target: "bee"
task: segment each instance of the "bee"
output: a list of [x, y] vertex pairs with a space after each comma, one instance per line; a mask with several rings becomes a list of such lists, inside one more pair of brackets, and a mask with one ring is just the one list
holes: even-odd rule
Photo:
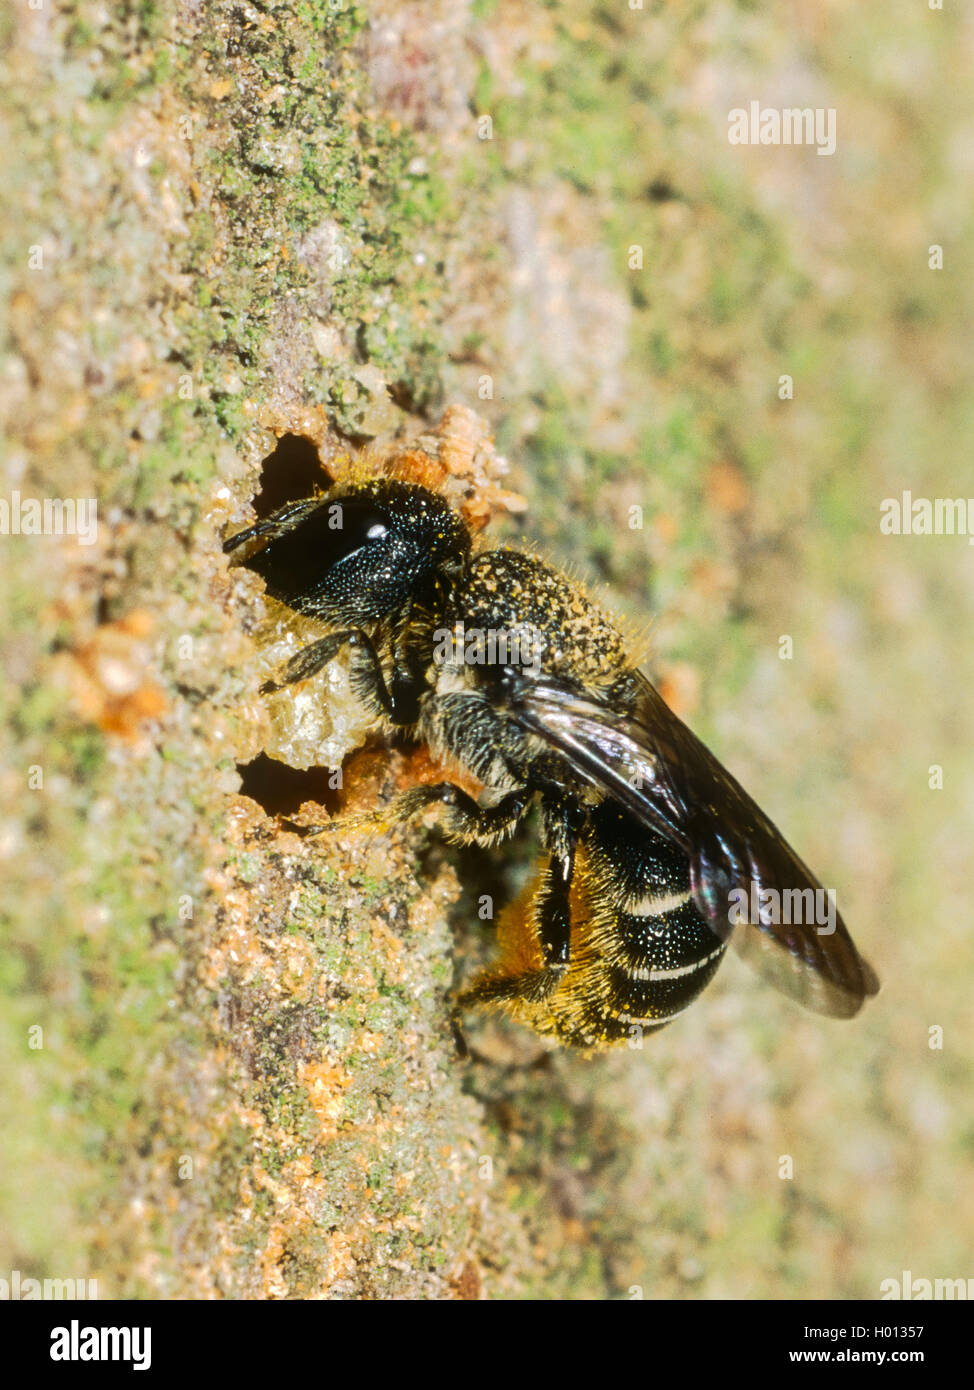
[[340, 481], [317, 497], [290, 503], [225, 541], [226, 552], [263, 578], [268, 594], [316, 623], [324, 634], [303, 648], [264, 689], [281, 689], [306, 679], [345, 651], [354, 692], [384, 735], [397, 731], [426, 745], [438, 760], [476, 778], [484, 789], [475, 797], [451, 780], [408, 788], [372, 819], [400, 822], [436, 805], [449, 838], [464, 845], [496, 846], [536, 808], [544, 854], [536, 881], [499, 919], [497, 959], [457, 995], [457, 1008], [492, 1006], [562, 1044], [589, 1050], [627, 1042], [663, 1027], [684, 1012], [714, 976], [731, 941], [779, 988], [813, 1011], [851, 1018], [879, 986], [824, 889], [742, 787], [673, 712], [630, 658], [620, 628], [579, 585], [541, 559], [514, 548], [477, 548], [463, 516], [432, 488], [398, 477]]

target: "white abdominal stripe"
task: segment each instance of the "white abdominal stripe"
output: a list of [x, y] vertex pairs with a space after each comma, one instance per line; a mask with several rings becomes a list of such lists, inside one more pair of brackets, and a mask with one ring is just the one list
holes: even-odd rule
[[700, 972], [715, 968], [727, 945], [712, 930], [692, 904], [691, 895], [688, 891], [642, 897], [630, 906], [619, 906], [615, 926], [618, 944], [611, 953], [615, 967], [633, 983], [653, 984], [686, 980]]
[[644, 897], [631, 906], [627, 906], [624, 910], [626, 915], [640, 917], [662, 917], [683, 906], [690, 898], [689, 890], [683, 893], [669, 895], [661, 897]]
[[683, 966], [668, 969], [642, 966], [623, 966], [630, 978], [643, 981], [655, 981], [679, 978], [693, 974], [721, 955], [727, 947], [722, 943], [713, 951], [700, 959]]

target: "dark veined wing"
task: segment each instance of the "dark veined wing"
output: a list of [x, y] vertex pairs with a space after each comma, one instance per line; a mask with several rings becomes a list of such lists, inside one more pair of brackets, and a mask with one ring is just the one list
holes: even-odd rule
[[815, 1011], [837, 1017], [852, 1017], [880, 987], [874, 972], [858, 952], [833, 901], [749, 795], [694, 734], [678, 719], [647, 679], [637, 672], [637, 695], [627, 715], [550, 679], [513, 673], [507, 684], [510, 714], [519, 725], [565, 756], [574, 768], [648, 827], [683, 849], [689, 857], [692, 898], [705, 919], [723, 940], [732, 932], [738, 953], [783, 991]]

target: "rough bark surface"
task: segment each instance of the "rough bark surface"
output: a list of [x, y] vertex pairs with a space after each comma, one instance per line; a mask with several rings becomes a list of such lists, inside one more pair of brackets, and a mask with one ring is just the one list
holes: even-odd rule
[[[878, 502], [903, 488], [946, 497], [970, 422], [962, 368], [973, 275], [960, 135], [970, 26], [946, 12], [919, 33], [910, 6], [894, 4], [881, 41], [833, 6], [798, 6], [796, 26], [736, 6], [444, 3], [45, 3], [3, 15], [4, 496], [98, 499], [98, 537], [0, 536], [3, 911], [0, 1267], [39, 1277], [97, 1278], [101, 1296], [295, 1298], [877, 1296], [880, 1279], [904, 1269], [963, 1274], [972, 1222], [971, 1131], [958, 1095], [972, 1064], [963, 981], [972, 945], [956, 911], [969, 877], [971, 656], [953, 640], [970, 626], [971, 591], [949, 550], [879, 535]], [[589, 1061], [546, 1051], [512, 1027], [475, 1024], [476, 1062], [460, 1065], [446, 1019], [449, 988], [490, 950], [477, 900], [514, 894], [534, 851], [456, 854], [423, 827], [333, 843], [305, 842], [276, 828], [272, 813], [328, 796], [321, 776], [266, 766], [267, 711], [259, 696], [259, 585], [227, 570], [220, 539], [255, 500], [316, 483], [344, 451], [428, 431], [451, 401], [485, 412], [532, 505], [523, 529], [533, 543], [608, 584], [635, 628], [654, 611], [653, 660], [668, 698], [706, 734], [830, 882], [852, 885], [842, 910], [889, 985], [878, 1003], [851, 1027], [800, 1016], [730, 966], [694, 1010], [643, 1050]], [[757, 82], [839, 103], [849, 140], [834, 167], [810, 151], [729, 151], [720, 121]], [[380, 797], [411, 771], [403, 750], [357, 763], [357, 795]], [[951, 241], [942, 275], [927, 269], [927, 244]], [[927, 786], [932, 763], [948, 767], [942, 792]]]

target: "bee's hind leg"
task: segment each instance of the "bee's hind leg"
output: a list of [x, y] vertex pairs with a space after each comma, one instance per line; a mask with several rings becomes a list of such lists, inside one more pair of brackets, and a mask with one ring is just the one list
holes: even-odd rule
[[[454, 1017], [471, 1007], [501, 1007], [542, 1033], [557, 1033], [557, 1026], [551, 1014], [549, 1002], [564, 979], [571, 960], [571, 891], [575, 862], [575, 840], [579, 820], [568, 806], [548, 804], [545, 808], [547, 846], [554, 849], [538, 886], [508, 920], [507, 946], [502, 938], [502, 956], [456, 996], [454, 1007]], [[535, 949], [524, 950], [524, 934], [535, 943]], [[540, 953], [540, 965], [525, 964]]]
[[543, 808], [546, 844], [552, 851], [548, 867], [539, 890], [536, 909], [539, 939], [544, 964], [547, 969], [562, 970], [570, 963], [571, 909], [571, 889], [575, 866], [575, 847], [584, 816], [568, 798], [552, 797], [544, 799]]

